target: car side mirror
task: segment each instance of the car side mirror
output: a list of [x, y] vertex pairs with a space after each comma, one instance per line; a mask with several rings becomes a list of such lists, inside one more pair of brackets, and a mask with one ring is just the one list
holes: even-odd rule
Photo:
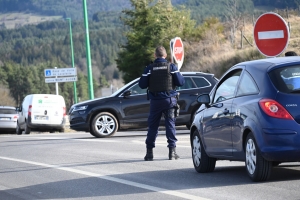
[[16, 107], [15, 111], [20, 112], [22, 111], [22, 107]]
[[131, 91], [129, 90], [127, 92], [126, 90], [123, 94], [123, 97], [126, 97], [131, 95]]
[[210, 102], [210, 98], [209, 94], [202, 94], [197, 97], [197, 102], [201, 103], [202, 104], [208, 105]]

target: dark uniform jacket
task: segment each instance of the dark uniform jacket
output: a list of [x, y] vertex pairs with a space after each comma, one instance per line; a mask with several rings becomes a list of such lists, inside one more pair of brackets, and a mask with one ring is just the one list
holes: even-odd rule
[[[175, 64], [171, 63], [170, 64], [170, 72], [172, 76], [174, 86], [182, 86], [185, 82], [184, 78], [180, 72]], [[139, 81], [139, 84], [140, 88], [144, 89], [149, 87], [149, 81], [151, 74], [151, 65], [148, 65], [144, 70], [144, 71]], [[168, 91], [157, 92], [154, 94], [153, 92], [149, 92], [149, 99], [162, 99], [172, 97], [177, 95], [178, 93], [175, 89], [174, 90]], [[157, 58], [154, 62], [154, 63], [169, 62], [165, 59], [161, 58]]]

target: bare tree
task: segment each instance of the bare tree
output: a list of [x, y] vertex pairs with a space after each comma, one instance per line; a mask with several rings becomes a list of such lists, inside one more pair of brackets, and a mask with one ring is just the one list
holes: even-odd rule
[[226, 0], [225, 5], [226, 11], [227, 9], [226, 19], [231, 31], [230, 32], [231, 43], [235, 46], [235, 35], [238, 29], [240, 29], [243, 25], [242, 17], [242, 13], [238, 11], [238, 6], [239, 0]]
[[0, 103], [1, 101], [0, 105], [3, 106], [16, 106], [16, 102], [15, 101], [11, 96], [9, 91], [10, 90], [2, 86], [0, 88]]

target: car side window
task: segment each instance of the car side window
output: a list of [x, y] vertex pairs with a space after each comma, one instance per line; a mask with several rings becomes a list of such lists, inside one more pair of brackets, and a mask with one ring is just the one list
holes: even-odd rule
[[139, 83], [135, 84], [134, 86], [129, 89], [131, 91], [131, 95], [135, 95], [146, 94], [147, 93], [147, 89], [141, 89], [138, 84]]
[[242, 76], [240, 83], [237, 90], [237, 96], [241, 96], [245, 95], [256, 94], [259, 92], [257, 87], [253, 79], [249, 73], [245, 71], [243, 75]]
[[185, 84], [183, 86], [177, 87], [177, 89], [178, 91], [186, 89], [189, 89], [196, 88], [196, 87], [193, 82], [191, 78], [189, 77], [184, 77], [185, 81]]
[[204, 78], [202, 77], [194, 77], [191, 79], [193, 79], [195, 83], [198, 88], [207, 87], [211, 86], [210, 82]]
[[234, 97], [234, 95], [237, 85], [242, 70], [238, 70], [230, 74], [229, 75], [218, 87], [215, 93], [213, 103], [215, 103], [229, 99]]

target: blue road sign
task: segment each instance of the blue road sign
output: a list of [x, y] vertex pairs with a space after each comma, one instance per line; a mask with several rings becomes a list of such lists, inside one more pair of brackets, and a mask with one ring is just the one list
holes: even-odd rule
[[53, 76], [51, 74], [51, 70], [45, 70], [45, 75], [46, 77], [51, 76]]

